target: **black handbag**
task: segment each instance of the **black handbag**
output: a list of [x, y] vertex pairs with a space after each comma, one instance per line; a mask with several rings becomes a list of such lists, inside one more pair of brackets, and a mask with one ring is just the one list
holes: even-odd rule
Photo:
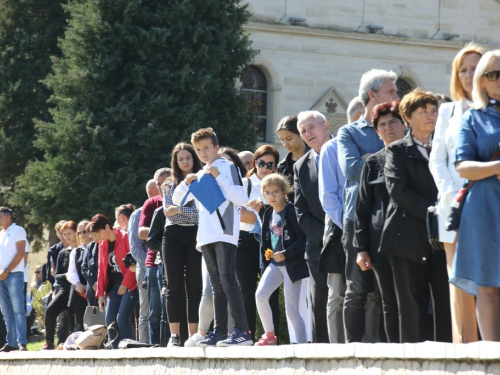
[[427, 216], [426, 220], [428, 236], [428, 239], [433, 251], [443, 251], [444, 249], [442, 242], [440, 242], [439, 237], [439, 228], [437, 210], [437, 206], [430, 206], [427, 210]]
[[[465, 187], [459, 190], [453, 199], [451, 205], [451, 211], [446, 219], [445, 223], [445, 227], [447, 231], [457, 231], [459, 227], [463, 209], [464, 204], [468, 193], [476, 181], [470, 181]], [[496, 154], [492, 157], [490, 161], [495, 161], [500, 155], [500, 148]]]

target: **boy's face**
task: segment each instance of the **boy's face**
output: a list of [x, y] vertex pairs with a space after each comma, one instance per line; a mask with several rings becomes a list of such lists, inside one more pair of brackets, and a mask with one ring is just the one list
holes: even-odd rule
[[203, 139], [192, 143], [195, 149], [198, 156], [202, 162], [209, 165], [218, 158], [218, 154], [219, 146], [214, 146], [211, 139]]

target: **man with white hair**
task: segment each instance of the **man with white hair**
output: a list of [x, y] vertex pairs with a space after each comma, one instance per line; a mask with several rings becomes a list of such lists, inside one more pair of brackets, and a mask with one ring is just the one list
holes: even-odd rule
[[253, 153], [249, 151], [242, 151], [238, 153], [238, 155], [243, 163], [246, 169], [249, 171], [252, 167]]
[[352, 123], [356, 121], [364, 114], [365, 110], [363, 103], [358, 95], [351, 100], [351, 101], [348, 106], [347, 111], [347, 115], [348, 123]]
[[359, 90], [359, 96], [365, 108], [364, 115], [357, 121], [346, 125], [340, 128], [337, 135], [339, 164], [346, 179], [344, 194], [344, 220], [342, 241], [346, 255], [346, 279], [347, 287], [344, 304], [344, 319], [346, 342], [377, 342], [380, 313], [380, 299], [373, 278], [373, 270], [364, 271], [356, 264], [357, 253], [353, 246], [355, 205], [361, 173], [365, 160], [372, 154], [382, 149], [384, 145], [371, 124], [371, 112], [375, 105], [399, 100], [396, 85], [397, 76], [394, 72], [376, 69], [372, 69], [362, 75]]
[[324, 343], [329, 343], [326, 310], [328, 295], [327, 274], [317, 272], [322, 248], [323, 234], [325, 226], [325, 214], [319, 198], [319, 191], [318, 176], [320, 151], [322, 146], [332, 138], [329, 132], [329, 124], [323, 114], [317, 111], [305, 111], [298, 114], [297, 127], [301, 136], [305, 142], [311, 149], [295, 162], [294, 167], [295, 208], [299, 225], [307, 236], [306, 251], [305, 257], [310, 273], [309, 296], [312, 308], [312, 328], [313, 342]]

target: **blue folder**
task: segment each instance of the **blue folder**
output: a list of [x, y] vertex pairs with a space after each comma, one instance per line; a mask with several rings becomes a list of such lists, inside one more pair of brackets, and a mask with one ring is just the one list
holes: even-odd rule
[[191, 193], [212, 215], [217, 209], [226, 199], [222, 192], [222, 191], [214, 177], [210, 174], [203, 174], [200, 178], [192, 182], [188, 187], [188, 193], [186, 194], [181, 202], [181, 205], [184, 205], [188, 195]]

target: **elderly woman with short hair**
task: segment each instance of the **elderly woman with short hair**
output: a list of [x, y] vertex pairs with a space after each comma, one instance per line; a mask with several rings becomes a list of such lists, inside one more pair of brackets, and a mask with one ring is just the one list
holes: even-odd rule
[[500, 274], [498, 270], [500, 263], [500, 160], [490, 161], [499, 149], [500, 137], [500, 49], [485, 53], [477, 65], [474, 75], [472, 96], [474, 108], [463, 115], [457, 139], [456, 167], [461, 178], [476, 181], [466, 198], [461, 219], [457, 248], [450, 281], [456, 286], [477, 297], [477, 316], [482, 339], [490, 341], [500, 341], [500, 321], [498, 316], [500, 309]]
[[[431, 149], [431, 135], [434, 130], [437, 118], [438, 99], [430, 92], [424, 92], [417, 89], [405, 96], [399, 106], [401, 116], [411, 129], [403, 139], [391, 144], [387, 149], [385, 169], [386, 186], [390, 197], [380, 248], [387, 256], [394, 274], [395, 287], [399, 310], [400, 342], [420, 342], [428, 340], [451, 342], [451, 320], [448, 282], [446, 274], [446, 260], [444, 252], [432, 252], [427, 236], [426, 221], [427, 208], [435, 204], [438, 193], [434, 180], [430, 172], [428, 162]], [[433, 303], [434, 323], [429, 311], [431, 296]]]

